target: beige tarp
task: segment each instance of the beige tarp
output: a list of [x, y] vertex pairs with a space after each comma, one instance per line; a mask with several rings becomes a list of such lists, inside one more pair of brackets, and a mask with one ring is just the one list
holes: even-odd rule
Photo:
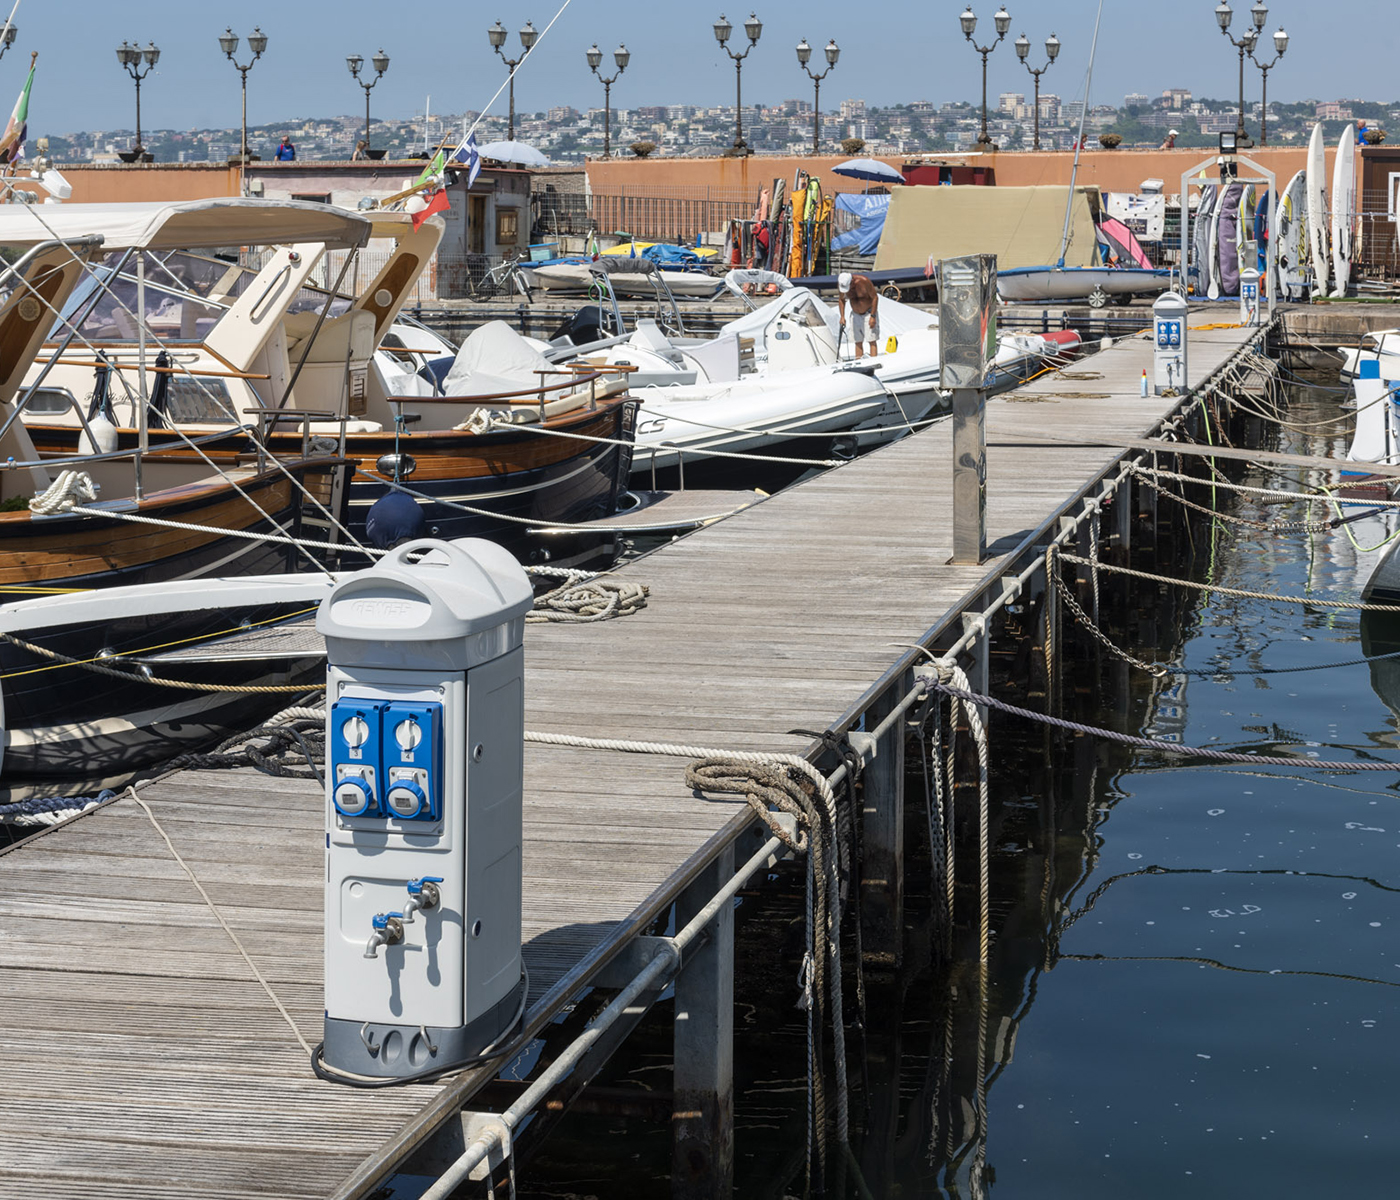
[[[1069, 189], [1065, 186], [1003, 187], [963, 186], [911, 186], [894, 188], [875, 264], [878, 270], [926, 266], [928, 260], [982, 253], [996, 253], [999, 269], [1046, 265], [1058, 261]], [[1094, 264], [1096, 239], [1090, 204], [1090, 192], [1097, 207], [1097, 187], [1076, 187], [1066, 265], [1085, 266]]]

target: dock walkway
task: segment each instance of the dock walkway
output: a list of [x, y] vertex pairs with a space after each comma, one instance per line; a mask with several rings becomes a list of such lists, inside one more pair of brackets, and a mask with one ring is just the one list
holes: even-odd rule
[[[0, 1033], [5, 1109], [13, 1126], [0, 1162], [0, 1196], [227, 1198], [361, 1196], [435, 1124], [452, 1116], [439, 1085], [362, 1092], [315, 1080], [299, 1042], [163, 838], [163, 830], [309, 1043], [321, 1038], [322, 800], [317, 786], [242, 771], [175, 774], [140, 791], [154, 818], [126, 796], [0, 853], [0, 1002], [10, 1015]], [[634, 617], [592, 625], [528, 626], [526, 724], [530, 730], [793, 752], [809, 746], [792, 728], [824, 729], [859, 709], [908, 646], [951, 618], [1120, 456], [1102, 442], [1148, 435], [1179, 401], [1138, 395], [1150, 345], [1136, 337], [988, 403], [988, 562], [951, 567], [951, 429], [948, 421], [810, 481], [633, 563], [622, 572], [651, 586], [650, 606]], [[538, 1029], [748, 824], [742, 805], [696, 797], [684, 786], [683, 760], [526, 745], [524, 933], [532, 980], [528, 1023]], [[1192, 334], [1191, 377], [1199, 383], [1229, 361], [1258, 331], [1218, 329]]]

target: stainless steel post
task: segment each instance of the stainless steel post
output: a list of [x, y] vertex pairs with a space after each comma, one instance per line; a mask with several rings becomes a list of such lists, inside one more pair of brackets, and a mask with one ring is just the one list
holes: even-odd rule
[[986, 469], [985, 394], [981, 389], [959, 388], [953, 393], [953, 562], [959, 564], [978, 564], [984, 559], [986, 544]]
[[986, 485], [985, 394], [989, 364], [995, 356], [997, 257], [983, 254], [942, 260], [938, 268], [941, 387], [953, 392], [953, 563], [978, 565], [985, 557], [986, 535], [985, 507]]
[[[708, 939], [686, 956], [685, 968], [675, 981], [672, 1196], [678, 1200], [719, 1200], [732, 1195], [734, 1156], [733, 997], [734, 969], [734, 909], [732, 903], [723, 905], [708, 927]], [[678, 929], [692, 922], [734, 872], [734, 848], [731, 842], [677, 900], [676, 921]]]

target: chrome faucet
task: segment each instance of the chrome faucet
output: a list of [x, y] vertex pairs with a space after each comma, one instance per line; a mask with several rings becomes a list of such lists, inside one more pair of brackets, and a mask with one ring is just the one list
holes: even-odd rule
[[410, 897], [404, 906], [402, 917], [404, 923], [411, 923], [415, 912], [419, 911], [428, 912], [440, 904], [440, 892], [437, 885], [444, 881], [439, 877], [424, 877], [420, 879], [409, 881], [406, 886]]
[[404, 918], [402, 913], [379, 913], [372, 918], [373, 931], [368, 940], [364, 956], [368, 959], [378, 958], [378, 948], [403, 942], [404, 934]]

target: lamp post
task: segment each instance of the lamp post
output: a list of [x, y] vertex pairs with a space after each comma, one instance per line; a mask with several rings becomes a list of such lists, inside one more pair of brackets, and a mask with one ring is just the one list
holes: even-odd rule
[[239, 36], [233, 34], [230, 27], [226, 27], [225, 35], [219, 35], [219, 44], [228, 59], [241, 74], [242, 98], [241, 147], [239, 161], [245, 164], [257, 157], [250, 155], [247, 139], [247, 73], [267, 48], [268, 37], [257, 26], [248, 39], [248, 46], [254, 55], [246, 65], [238, 64], [234, 57], [239, 45]]
[[3, 58], [4, 52], [14, 45], [17, 35], [17, 27], [7, 20], [2, 28], [0, 28], [0, 58]]
[[813, 49], [803, 38], [796, 48], [797, 57], [807, 74], [814, 82], [814, 109], [813, 154], [817, 153], [819, 149], [820, 119], [820, 108], [819, 99], [821, 82], [836, 64], [839, 58], [840, 50], [834, 39], [830, 40], [825, 48], [825, 54], [828, 65], [827, 69], [818, 74], [812, 72], [808, 65]]
[[996, 41], [985, 47], [979, 46], [972, 40], [978, 19], [969, 6], [959, 17], [965, 38], [982, 57], [982, 107], [981, 130], [976, 143], [984, 146], [992, 144], [988, 129], [987, 90], [987, 60], [989, 55], [1004, 38], [1010, 27], [1011, 17], [1003, 5], [993, 17], [997, 35]]
[[1023, 33], [1013, 45], [1018, 56], [1034, 79], [1034, 133], [1033, 150], [1040, 150], [1039, 131], [1039, 102], [1040, 78], [1050, 67], [1058, 56], [1062, 44], [1053, 32], [1044, 44], [1048, 59], [1046, 65], [1039, 69], [1031, 69], [1027, 60], [1030, 49], [1030, 43]]
[[[160, 50], [152, 41], [144, 50], [136, 45], [130, 45], [124, 40], [121, 46], [115, 50], [119, 63], [135, 81], [136, 95], [136, 136], [132, 156], [128, 161], [150, 161], [150, 156], [146, 155], [142, 144], [140, 122], [140, 92], [142, 80], [149, 75], [160, 58]], [[144, 60], [145, 70], [140, 69]]]
[[1214, 11], [1221, 33], [1239, 50], [1239, 103], [1236, 135], [1237, 145], [1241, 148], [1247, 148], [1252, 145], [1245, 128], [1243, 114], [1244, 92], [1244, 60], [1247, 55], [1252, 55], [1260, 33], [1267, 19], [1268, 9], [1262, 0], [1257, 0], [1251, 9], [1252, 27], [1247, 29], [1238, 40], [1229, 33], [1233, 12], [1227, 0], [1221, 0]]
[[382, 157], [383, 151], [376, 155], [370, 151], [370, 93], [387, 70], [390, 62], [389, 57], [382, 49], [371, 58], [371, 64], [376, 73], [374, 79], [367, 83], [359, 77], [363, 64], [363, 58], [358, 55], [347, 56], [347, 67], [356, 81], [365, 91], [366, 107], [365, 134], [365, 152], [367, 158]]
[[510, 59], [505, 56], [503, 49], [507, 36], [507, 32], [498, 19], [492, 27], [488, 29], [488, 37], [495, 52], [500, 56], [510, 72], [509, 83], [509, 101], [508, 140], [514, 140], [514, 121], [515, 115], [514, 92], [514, 71], [528, 57], [539, 36], [531, 21], [527, 21], [525, 25], [518, 33], [524, 51], [517, 59]]
[[[1289, 36], [1281, 27], [1273, 36], [1273, 40], [1276, 51], [1276, 56], [1266, 64], [1254, 59], [1261, 71], [1263, 82], [1263, 86], [1261, 110], [1261, 136], [1260, 143], [1261, 147], [1267, 145], [1267, 74], [1279, 61], [1285, 53], [1289, 42]], [[1251, 59], [1255, 58], [1251, 52]]]
[[713, 26], [714, 33], [718, 42], [736, 65], [736, 137], [731, 153], [740, 156], [748, 154], [750, 149], [744, 139], [742, 131], [742, 100], [741, 79], [742, 63], [760, 38], [763, 25], [752, 11], [750, 17], [744, 24], [744, 29], [749, 41], [748, 47], [741, 53], [737, 53], [727, 45], [732, 31], [732, 26], [723, 14]]
[[617, 69], [616, 74], [610, 78], [605, 77], [598, 71], [603, 57], [596, 43], [586, 53], [587, 60], [593, 73], [598, 76], [605, 88], [605, 134], [604, 157], [610, 157], [610, 88], [625, 70], [630, 60], [630, 53], [624, 45], [620, 45], [614, 53], [614, 59]]

